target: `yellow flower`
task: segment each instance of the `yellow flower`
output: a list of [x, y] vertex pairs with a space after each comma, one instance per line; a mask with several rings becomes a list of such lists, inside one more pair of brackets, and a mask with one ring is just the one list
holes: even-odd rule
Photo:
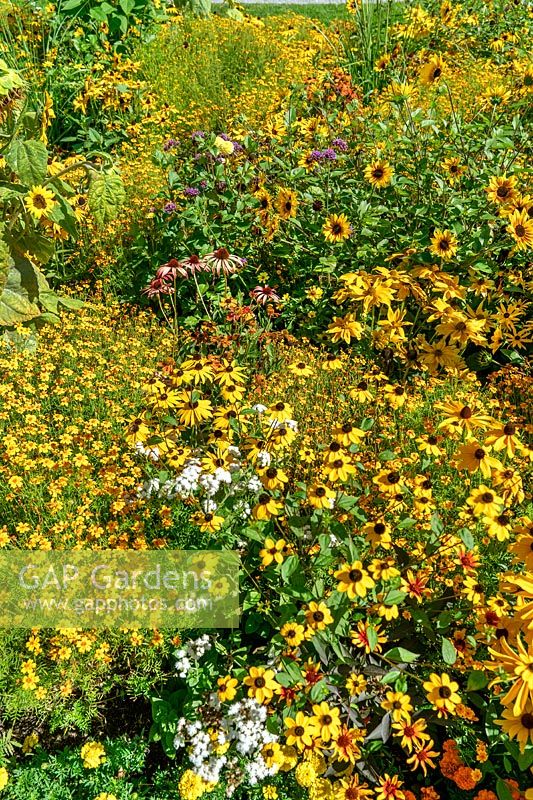
[[312, 601], [309, 604], [305, 613], [305, 616], [307, 623], [313, 630], [318, 631], [324, 630], [327, 626], [333, 622], [333, 618], [328, 608], [325, 603]]
[[501, 726], [510, 739], [515, 739], [519, 742], [520, 752], [524, 753], [528, 741], [533, 742], [533, 704], [529, 699], [517, 715], [512, 708], [506, 708], [502, 713], [502, 719], [494, 721]]
[[276, 199], [276, 208], [280, 217], [283, 219], [288, 219], [296, 217], [298, 204], [297, 194], [293, 190], [287, 189], [280, 189]]
[[335, 215], [337, 214], [332, 214], [327, 219], [323, 226], [322, 231], [326, 241], [333, 243], [342, 242], [350, 236], [351, 232], [351, 225], [345, 214]]
[[83, 762], [83, 766], [88, 769], [93, 769], [98, 767], [106, 761], [105, 750], [103, 746], [99, 743], [92, 741], [82, 746], [80, 753]]
[[450, 260], [454, 256], [457, 251], [457, 240], [453, 233], [449, 230], [435, 229], [434, 233], [431, 239], [431, 247], [429, 248], [432, 253], [446, 261]]
[[346, 593], [349, 598], [353, 600], [357, 597], [364, 598], [367, 594], [368, 590], [373, 588], [375, 584], [374, 580], [370, 577], [369, 573], [364, 569], [361, 561], [355, 561], [351, 564], [346, 564], [334, 573], [335, 578], [340, 582], [337, 587], [337, 591]]
[[238, 681], [229, 675], [217, 679], [218, 692], [218, 697], [221, 702], [229, 701], [233, 700], [237, 692]]
[[449, 713], [453, 714], [457, 705], [461, 702], [461, 698], [457, 691], [459, 687], [458, 683], [452, 681], [446, 673], [438, 674], [432, 673], [428, 681], [423, 682], [423, 686], [427, 694], [427, 698], [432, 704], [437, 711], [439, 717], [443, 716], [446, 717]]
[[273, 670], [267, 670], [262, 667], [251, 667], [247, 676], [243, 682], [248, 688], [248, 696], [253, 698], [259, 703], [266, 704], [272, 699], [273, 695], [279, 691], [279, 685], [275, 680], [274, 676], [275, 674]]
[[286, 643], [292, 647], [297, 647], [305, 639], [305, 629], [303, 625], [293, 622], [287, 622], [281, 627], [280, 634], [285, 639]]
[[363, 331], [362, 325], [356, 321], [354, 315], [350, 313], [343, 317], [334, 317], [333, 321], [328, 327], [328, 333], [332, 338], [333, 342], [343, 341], [348, 344], [350, 343], [352, 338], [361, 339]]
[[38, 220], [50, 213], [57, 204], [53, 191], [45, 187], [38, 185], [31, 188], [25, 198], [26, 209]]
[[7, 784], [9, 779], [9, 775], [7, 769], [4, 767], [0, 767], [0, 791], [1, 791], [5, 788]]
[[515, 240], [517, 250], [524, 250], [533, 247], [533, 219], [529, 218], [527, 211], [524, 210], [520, 211], [514, 211], [509, 220], [508, 232], [512, 235]]
[[294, 745], [300, 750], [313, 745], [313, 738], [318, 735], [315, 718], [307, 717], [303, 712], [299, 711], [294, 718], [290, 717], [286, 717], [284, 722], [287, 729], [285, 736], [288, 745]]
[[381, 707], [390, 713], [391, 717], [394, 722], [398, 722], [401, 720], [410, 720], [413, 709], [410, 696], [401, 692], [394, 692], [390, 691], [386, 693], [385, 698], [381, 703]]
[[378, 160], [368, 164], [364, 171], [364, 177], [374, 188], [382, 188], [390, 184], [392, 178], [393, 170], [388, 161]]
[[234, 145], [232, 141], [225, 140], [223, 137], [217, 136], [214, 141], [214, 145], [218, 152], [225, 155], [231, 155], [234, 151]]
[[420, 77], [421, 83], [425, 85], [429, 85], [434, 83], [439, 80], [443, 73], [445, 68], [445, 63], [441, 57], [435, 54], [427, 63], [423, 65], [419, 73]]

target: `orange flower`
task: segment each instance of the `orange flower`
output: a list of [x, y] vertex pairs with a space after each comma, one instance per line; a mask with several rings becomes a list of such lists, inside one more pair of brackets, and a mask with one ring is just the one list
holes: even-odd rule
[[477, 776], [478, 773], [481, 778], [481, 773], [477, 770], [473, 770], [467, 766], [460, 766], [453, 775], [453, 780], [459, 788], [466, 790], [470, 790], [474, 789], [479, 779]]

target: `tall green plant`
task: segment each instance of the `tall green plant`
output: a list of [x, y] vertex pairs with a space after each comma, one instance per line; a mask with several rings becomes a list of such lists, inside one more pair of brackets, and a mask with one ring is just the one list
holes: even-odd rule
[[345, 66], [349, 72], [353, 83], [362, 87], [364, 98], [368, 98], [376, 89], [381, 89], [384, 81], [380, 72], [375, 69], [377, 60], [388, 53], [389, 41], [389, 27], [396, 3], [394, 0], [362, 0], [355, 11], [353, 27], [339, 39], [343, 50]]

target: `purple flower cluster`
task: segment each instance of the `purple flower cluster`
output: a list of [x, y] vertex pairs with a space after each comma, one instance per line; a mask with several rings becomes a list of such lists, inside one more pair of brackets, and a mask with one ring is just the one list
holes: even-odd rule
[[176, 211], [177, 206], [175, 202], [169, 201], [171, 202], [168, 202], [164, 205], [163, 210], [166, 214], [171, 214]]
[[310, 155], [310, 159], [314, 161], [331, 161], [336, 160], [337, 156], [336, 151], [332, 148], [327, 148], [324, 150], [313, 150]]
[[335, 138], [332, 142], [331, 146], [342, 152], [346, 152], [348, 148], [348, 143], [344, 140], [341, 138]]
[[196, 197], [200, 194], [200, 190], [198, 188], [192, 187], [186, 187], [184, 190], [184, 194], [188, 197]]
[[191, 134], [191, 138], [192, 142], [196, 143], [206, 138], [206, 134], [204, 131], [198, 130], [196, 131], [195, 131]]
[[171, 138], [170, 137], [163, 145], [163, 150], [166, 152], [173, 148], [177, 147], [179, 145], [179, 141], [175, 139]]

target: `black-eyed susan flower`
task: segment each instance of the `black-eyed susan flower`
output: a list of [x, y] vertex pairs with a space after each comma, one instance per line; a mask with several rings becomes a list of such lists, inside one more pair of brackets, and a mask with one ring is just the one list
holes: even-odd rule
[[427, 728], [427, 724], [424, 718], [421, 717], [415, 720], [407, 718], [393, 722], [392, 726], [393, 736], [401, 737], [400, 742], [401, 746], [410, 754], [412, 753], [414, 748], [422, 746], [430, 737], [426, 732]]
[[298, 377], [309, 377], [313, 375], [313, 370], [308, 363], [301, 361], [297, 362], [294, 362], [289, 365], [288, 369], [290, 372]]
[[467, 470], [473, 474], [479, 470], [484, 478], [489, 479], [491, 476], [492, 469], [501, 467], [501, 463], [497, 459], [490, 455], [490, 447], [486, 445], [482, 447], [477, 441], [473, 440], [461, 446], [456, 455], [456, 463], [458, 468]]
[[280, 218], [285, 220], [296, 217], [298, 205], [298, 198], [296, 192], [290, 189], [280, 189], [276, 199], [276, 209]]
[[261, 549], [259, 554], [262, 560], [262, 566], [267, 567], [273, 563], [280, 564], [283, 562], [285, 550], [287, 544], [284, 539], [274, 540], [270, 538], [266, 538], [264, 543], [264, 547]]
[[389, 162], [381, 160], [377, 160], [367, 166], [364, 171], [364, 178], [375, 188], [383, 188], [390, 184], [394, 171]]
[[305, 614], [305, 618], [308, 625], [315, 631], [320, 631], [325, 629], [328, 625], [333, 623], [333, 618], [329, 609], [325, 603], [312, 601], [308, 605]]
[[290, 647], [297, 647], [305, 640], [305, 630], [304, 626], [296, 622], [287, 622], [280, 628], [280, 633]]
[[513, 175], [509, 177], [505, 174], [501, 176], [495, 176], [490, 179], [488, 187], [486, 189], [488, 198], [494, 202], [500, 204], [508, 204], [513, 201], [516, 195], [516, 176]]
[[330, 509], [333, 507], [336, 493], [330, 488], [322, 484], [314, 484], [307, 489], [306, 497], [309, 504], [315, 508], [322, 509]]
[[352, 600], [366, 597], [368, 591], [372, 589], [375, 585], [374, 581], [367, 570], [365, 570], [361, 561], [357, 560], [350, 564], [344, 564], [339, 570], [335, 571], [334, 576], [338, 581], [337, 587], [337, 591], [344, 593]]
[[41, 185], [32, 187], [25, 197], [25, 204], [28, 211], [38, 220], [47, 215], [54, 209], [57, 204], [54, 192], [50, 189]]
[[224, 522], [224, 518], [211, 512], [200, 512], [192, 516], [192, 521], [199, 527], [202, 532], [214, 533], [220, 529]]
[[528, 742], [533, 742], [533, 704], [529, 699], [517, 715], [512, 708], [504, 708], [500, 719], [495, 720], [496, 724], [500, 725], [503, 731], [508, 735], [511, 740], [516, 739], [519, 745], [520, 752], [524, 753]]
[[255, 520], [267, 520], [272, 518], [272, 517], [280, 514], [283, 508], [282, 503], [278, 502], [270, 495], [266, 493], [263, 493], [259, 495], [258, 501], [252, 510], [252, 515]]
[[182, 392], [178, 397], [176, 403], [176, 412], [181, 423], [189, 427], [193, 427], [208, 419], [212, 416], [212, 405], [210, 400], [201, 398], [196, 392]]
[[413, 707], [410, 696], [402, 692], [387, 691], [384, 699], [381, 703], [381, 707], [385, 710], [390, 713], [392, 719], [395, 723], [401, 720], [410, 720]]
[[363, 332], [363, 327], [355, 318], [354, 314], [350, 313], [343, 317], [335, 317], [328, 327], [328, 333], [332, 338], [333, 342], [343, 341], [348, 344], [351, 342], [352, 338], [357, 339], [361, 339]]
[[507, 229], [515, 241], [515, 246], [517, 250], [524, 250], [533, 247], [533, 219], [530, 219], [526, 210], [519, 211], [515, 210], [509, 218], [509, 224]]
[[218, 687], [217, 692], [220, 702], [224, 702], [233, 700], [237, 694], [238, 680], [228, 675], [217, 678], [217, 685]]
[[485, 485], [482, 484], [473, 490], [467, 499], [467, 505], [471, 507], [475, 516], [480, 517], [485, 515], [490, 516], [497, 515], [504, 506], [503, 498], [499, 496], [496, 492]]
[[430, 252], [446, 261], [450, 260], [455, 254], [458, 248], [458, 241], [454, 234], [448, 229], [443, 230], [436, 228], [432, 236], [431, 241]]
[[436, 766], [434, 759], [440, 755], [439, 751], [432, 750], [435, 745], [434, 740], [430, 739], [422, 745], [418, 746], [415, 746], [413, 754], [406, 760], [406, 764], [412, 764], [411, 770], [421, 769], [426, 777], [428, 768], [434, 769]]
[[317, 727], [314, 718], [305, 715], [302, 711], [298, 711], [295, 717], [286, 717], [284, 721], [287, 729], [285, 732], [286, 741], [289, 746], [294, 746], [301, 751], [306, 747], [310, 747], [313, 743], [313, 739], [318, 735]]
[[340, 733], [341, 726], [340, 709], [329, 705], [326, 701], [313, 705], [312, 710], [317, 731], [323, 743], [327, 744]]
[[275, 674], [274, 670], [254, 666], [249, 669], [248, 674], [243, 680], [243, 684], [248, 687], [248, 696], [253, 698], [259, 703], [264, 704], [268, 704], [274, 695], [279, 692], [279, 685], [275, 679]]
[[458, 692], [459, 684], [451, 679], [447, 673], [432, 673], [427, 681], [423, 683], [427, 698], [437, 712], [438, 716], [447, 716], [454, 713], [457, 705], [461, 702], [461, 698]]
[[443, 76], [445, 69], [445, 63], [441, 56], [437, 55], [433, 55], [422, 67], [419, 74], [420, 80], [423, 85], [431, 85], [438, 81]]
[[323, 226], [322, 230], [325, 240], [332, 243], [338, 243], [344, 241], [351, 235], [352, 229], [351, 225], [345, 214], [332, 214], [327, 219]]

